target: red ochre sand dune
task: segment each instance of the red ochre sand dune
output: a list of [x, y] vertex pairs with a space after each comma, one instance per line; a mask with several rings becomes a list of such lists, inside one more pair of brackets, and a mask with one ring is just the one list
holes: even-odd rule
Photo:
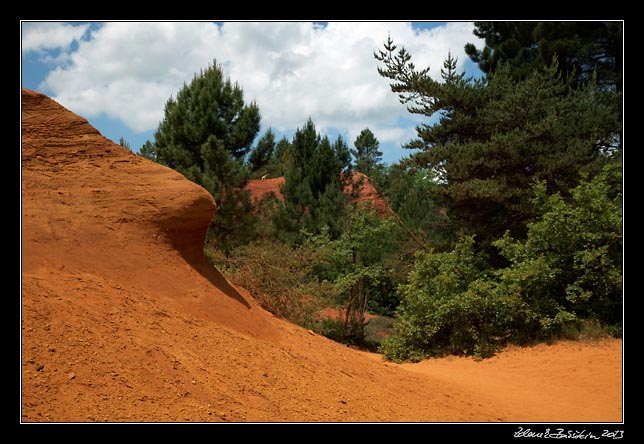
[[235, 287], [205, 261], [202, 252], [203, 238], [216, 207], [209, 193], [174, 171], [144, 159], [106, 139], [86, 121], [40, 93], [22, 89], [21, 422], [29, 422], [439, 422], [618, 422], [622, 420], [622, 340], [559, 343], [528, 348], [510, 348], [485, 361], [454, 357], [401, 365], [385, 362], [379, 355], [356, 351], [281, 320], [264, 311], [243, 288]]

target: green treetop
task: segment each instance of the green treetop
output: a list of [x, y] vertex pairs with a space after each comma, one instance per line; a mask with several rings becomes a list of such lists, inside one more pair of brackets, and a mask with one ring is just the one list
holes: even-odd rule
[[[248, 152], [259, 130], [260, 118], [259, 108], [253, 103], [247, 105], [244, 101], [242, 88], [224, 77], [221, 67], [215, 63], [195, 76], [190, 84], [185, 86], [178, 92], [176, 99], [170, 98], [166, 104], [164, 117], [155, 133], [155, 148], [158, 161], [182, 173], [189, 179], [203, 186], [211, 192], [219, 205], [223, 196], [223, 189], [228, 185], [239, 186], [243, 181], [243, 176], [231, 174], [240, 170], [244, 157]], [[237, 183], [224, 182], [232, 180]]]
[[526, 78], [534, 69], [544, 69], [550, 65], [556, 55], [559, 64], [559, 69], [565, 78], [571, 77], [573, 84], [589, 81], [595, 71], [597, 78], [597, 82], [600, 86], [622, 90], [623, 26], [621, 22], [584, 21], [580, 22], [569, 21], [565, 22], [550, 21], [548, 22], [476, 22], [474, 34], [479, 37], [485, 39], [485, 47], [480, 51], [472, 44], [467, 44], [465, 50], [472, 60], [477, 63], [483, 72], [488, 73], [493, 72], [501, 66], [508, 66], [516, 79]]
[[373, 133], [369, 128], [364, 128], [354, 142], [355, 150], [350, 150], [355, 159], [355, 170], [370, 176], [380, 162], [383, 153], [379, 149], [379, 142]]
[[293, 241], [301, 241], [300, 230], [304, 228], [312, 232], [318, 232], [324, 226], [328, 226], [333, 236], [339, 235], [341, 220], [347, 198], [344, 193], [344, 188], [349, 178], [350, 156], [348, 148], [340, 136], [333, 144], [326, 136], [322, 138], [317, 132], [314, 124], [309, 117], [304, 127], [297, 130], [290, 144], [279, 142], [284, 151], [280, 158], [284, 169], [285, 182], [280, 189], [284, 199], [275, 221], [284, 240]]
[[250, 154], [248, 161], [250, 170], [252, 171], [256, 171], [266, 165], [271, 161], [275, 147], [275, 138], [271, 128], [270, 127], [260, 139], [254, 149]]

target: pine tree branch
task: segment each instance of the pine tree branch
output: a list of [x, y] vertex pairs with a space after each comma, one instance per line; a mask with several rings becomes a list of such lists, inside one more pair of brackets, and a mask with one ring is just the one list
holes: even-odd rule
[[413, 232], [392, 209], [389, 204], [388, 199], [384, 198], [386, 204], [387, 209], [396, 220], [399, 224], [407, 233], [413, 241], [421, 247], [425, 252], [430, 252], [426, 246]]

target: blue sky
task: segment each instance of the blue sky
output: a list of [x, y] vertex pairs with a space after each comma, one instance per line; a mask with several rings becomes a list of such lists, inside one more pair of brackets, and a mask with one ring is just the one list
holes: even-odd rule
[[400, 146], [415, 137], [415, 126], [427, 118], [411, 115], [390, 90], [388, 81], [377, 74], [378, 63], [373, 56], [390, 34], [398, 45], [408, 49], [417, 67], [430, 67], [430, 74], [438, 79], [443, 61], [450, 52], [459, 59], [458, 69], [479, 77], [480, 72], [464, 53], [463, 46], [469, 42], [481, 47], [482, 43], [472, 32], [474, 24], [467, 22], [332, 22], [324, 24], [301, 22], [191, 22], [130, 22], [100, 23], [22, 22], [22, 86], [47, 94], [72, 111], [83, 116], [105, 136], [117, 142], [123, 136], [135, 151], [148, 139], [153, 140], [153, 133], [162, 118], [164, 103], [200, 70], [215, 60], [224, 67], [225, 74], [242, 86], [246, 101], [256, 100], [262, 114], [262, 129], [259, 136], [270, 126], [279, 139], [283, 134], [288, 138], [311, 117], [319, 132], [333, 138], [340, 134], [350, 146], [363, 128], [369, 127], [380, 141], [384, 162], [393, 163], [410, 153]]

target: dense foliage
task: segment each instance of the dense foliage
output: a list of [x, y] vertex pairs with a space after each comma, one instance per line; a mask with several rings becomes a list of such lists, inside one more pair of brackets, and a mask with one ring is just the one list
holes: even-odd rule
[[508, 233], [495, 243], [510, 265], [500, 269], [492, 269], [482, 256], [476, 253], [472, 237], [463, 238], [451, 252], [419, 252], [408, 282], [400, 287], [401, 304], [398, 311], [397, 335], [388, 338], [382, 349], [386, 356], [396, 361], [415, 360], [442, 353], [471, 354], [486, 357], [507, 341], [522, 343], [532, 340], [553, 338], [583, 321], [594, 320], [611, 327], [619, 334], [622, 317], [622, 256], [621, 165], [617, 163], [607, 166], [599, 176], [572, 189], [572, 200], [566, 201], [559, 193], [549, 196], [543, 183], [535, 187], [538, 216], [535, 222], [529, 224], [526, 240], [515, 240]]
[[327, 136], [322, 137], [317, 133], [313, 121], [309, 118], [305, 125], [296, 131], [291, 143], [284, 146], [285, 152], [280, 156], [284, 171], [285, 182], [280, 190], [285, 199], [279, 204], [274, 221], [281, 239], [289, 243], [298, 243], [302, 241], [302, 228], [317, 234], [324, 227], [328, 227], [333, 238], [339, 236], [345, 208], [348, 198], [344, 191], [351, 178], [350, 171], [350, 156], [348, 147], [341, 137], [331, 144]]
[[621, 22], [582, 21], [578, 22], [571, 21], [561, 22], [554, 21], [546, 22], [523, 21], [525, 22], [475, 22], [474, 34], [485, 40], [485, 47], [480, 51], [472, 44], [465, 45], [465, 51], [484, 73], [490, 73], [502, 66], [508, 66], [515, 79], [523, 79], [534, 71], [550, 66], [555, 56], [559, 62], [559, 71], [574, 84], [584, 83], [596, 75], [599, 86], [622, 90], [623, 32], [623, 26]]
[[[514, 43], [480, 24], [477, 32], [489, 31], [487, 44], [493, 48], [471, 55], [489, 68], [486, 78], [476, 80], [455, 72], [456, 61], [449, 57], [445, 62], [440, 83], [428, 76], [429, 68], [417, 71], [404, 48], [398, 50], [390, 38], [376, 57], [384, 66], [378, 70], [383, 77], [393, 80], [391, 87], [413, 113], [439, 117], [437, 124], [421, 124], [417, 129], [419, 138], [406, 146], [418, 150], [407, 163], [413, 167], [433, 170], [438, 177], [436, 193], [447, 210], [453, 234], [462, 239], [451, 249], [435, 250], [418, 252], [414, 269], [400, 288], [397, 333], [386, 341], [381, 350], [392, 360], [414, 360], [441, 353], [461, 353], [488, 356], [504, 343], [545, 339], [579, 329], [584, 323], [594, 322], [615, 333], [620, 331], [622, 308], [622, 210], [621, 165], [622, 139], [621, 88], [598, 84], [595, 72], [575, 77], [574, 58], [567, 58], [561, 69], [555, 56], [551, 61], [526, 56], [526, 51], [547, 52], [544, 41], [509, 56]], [[502, 24], [498, 29], [520, 33], [522, 25]], [[547, 25], [524, 25], [543, 30]]]
[[404, 241], [404, 236], [392, 218], [379, 218], [375, 210], [359, 205], [354, 205], [349, 208], [340, 237], [332, 240], [328, 229], [324, 229], [319, 235], [310, 237], [309, 242], [319, 251], [326, 251], [325, 259], [318, 264], [314, 271], [319, 280], [333, 282], [331, 299], [345, 308], [345, 318], [343, 328], [344, 337], [349, 341], [358, 343], [364, 339], [365, 314], [369, 308], [371, 312], [385, 312], [391, 308], [387, 300], [387, 290], [391, 288], [392, 270], [387, 270], [387, 264], [391, 264], [390, 257], [398, 252], [398, 244]]
[[418, 240], [421, 245], [430, 244], [437, 249], [445, 249], [453, 246], [454, 236], [452, 225], [443, 205], [443, 199], [439, 193], [439, 185], [432, 170], [425, 170], [402, 164], [395, 164], [388, 166], [379, 165], [371, 179], [372, 183], [376, 186], [380, 194], [411, 236]]

